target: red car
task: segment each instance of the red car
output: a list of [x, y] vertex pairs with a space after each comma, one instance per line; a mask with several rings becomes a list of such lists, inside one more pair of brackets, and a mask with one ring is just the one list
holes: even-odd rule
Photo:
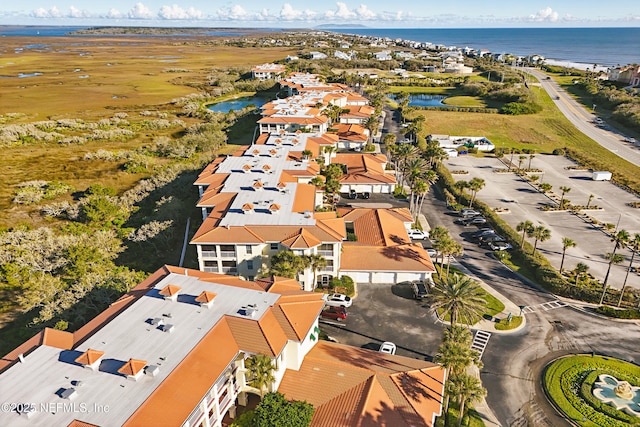
[[341, 321], [347, 318], [347, 310], [343, 307], [330, 306], [321, 311], [321, 317], [333, 319], [337, 321]]

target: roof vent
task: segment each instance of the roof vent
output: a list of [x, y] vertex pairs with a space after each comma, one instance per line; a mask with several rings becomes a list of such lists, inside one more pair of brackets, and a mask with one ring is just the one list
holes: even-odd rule
[[255, 304], [250, 304], [246, 306], [243, 306], [239, 311], [240, 314], [249, 317], [253, 318], [257, 312], [258, 310], [257, 305]]
[[61, 398], [70, 400], [72, 401], [78, 397], [78, 393], [76, 389], [72, 387], [64, 390], [60, 395]]
[[163, 296], [165, 300], [176, 301], [178, 295], [181, 290], [181, 287], [171, 284], [169, 284], [159, 291], [159, 294]]
[[271, 214], [275, 214], [279, 212], [281, 207], [280, 206], [279, 204], [271, 204], [269, 207], [269, 211]]
[[217, 294], [212, 292], [207, 291], [203, 291], [197, 298], [196, 296], [196, 302], [200, 303], [200, 307], [201, 306], [208, 308], [209, 308], [213, 305], [215, 297], [217, 296]]
[[163, 332], [169, 333], [173, 333], [174, 329], [175, 331], [175, 326], [172, 324], [167, 324], [162, 327]]
[[305, 210], [304, 213], [304, 217], [307, 218], [311, 218], [312, 214], [311, 211], [307, 210]]
[[105, 352], [91, 349], [90, 348], [74, 360], [75, 362], [80, 364], [84, 367], [92, 370], [97, 371], [101, 362], [103, 356], [104, 356]]
[[252, 167], [250, 164], [244, 164], [242, 168], [243, 172], [247, 173], [251, 171]]
[[247, 203], [243, 205], [242, 208], [243, 213], [247, 214], [255, 212], [254, 211], [254, 205], [250, 203]]
[[258, 180], [254, 182], [253, 187], [254, 190], [258, 191], [263, 189], [264, 185], [261, 180]]
[[148, 365], [144, 370], [145, 375], [153, 377], [156, 377], [159, 373], [159, 366], [155, 365]]
[[145, 366], [146, 366], [147, 362], [143, 360], [137, 360], [132, 358], [122, 366], [122, 367], [118, 369], [118, 373], [125, 375], [127, 379], [131, 379], [136, 381], [143, 375]]

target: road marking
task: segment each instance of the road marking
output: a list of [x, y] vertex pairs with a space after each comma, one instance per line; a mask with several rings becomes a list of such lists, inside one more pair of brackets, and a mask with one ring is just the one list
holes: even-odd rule
[[568, 306], [568, 304], [562, 301], [555, 300], [543, 303], [532, 306], [527, 306], [521, 311], [526, 314], [533, 313], [537, 311], [547, 311]]
[[491, 338], [491, 333], [487, 332], [483, 330], [477, 330], [474, 336], [473, 341], [471, 345], [471, 349], [479, 352], [479, 359], [481, 359], [484, 351], [488, 343], [490, 336]]

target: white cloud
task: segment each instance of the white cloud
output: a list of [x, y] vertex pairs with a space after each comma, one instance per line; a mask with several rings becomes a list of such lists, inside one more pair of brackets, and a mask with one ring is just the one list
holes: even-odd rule
[[31, 16], [38, 18], [58, 18], [62, 16], [61, 12], [56, 8], [58, 7], [53, 6], [53, 7], [48, 10], [47, 10], [43, 8], [39, 8], [35, 10], [31, 13]]
[[336, 11], [330, 10], [325, 12], [324, 16], [328, 19], [333, 19], [346, 20], [355, 18], [356, 16], [355, 12], [349, 10], [346, 4], [342, 2], [336, 2]]
[[118, 19], [123, 17], [122, 13], [118, 10], [114, 8], [111, 8], [108, 13], [107, 12], [106, 18], [113, 19]]
[[159, 11], [158, 16], [163, 19], [170, 20], [180, 20], [201, 19], [203, 16], [202, 12], [191, 7], [186, 10], [175, 4], [170, 6], [166, 5], [162, 6]]
[[153, 13], [141, 2], [135, 4], [133, 8], [128, 12], [127, 17], [131, 19], [150, 19], [154, 17]]
[[88, 11], [84, 10], [81, 10], [73, 6], [70, 7], [69, 17], [74, 18], [86, 18], [91, 16]]
[[303, 12], [298, 10], [296, 10], [288, 3], [284, 3], [281, 9], [280, 14], [280, 18], [287, 21], [295, 20], [299, 19], [303, 16]]
[[529, 15], [529, 21], [538, 22], [557, 22], [559, 17], [558, 13], [552, 10], [550, 6], [546, 8], [539, 11], [534, 15]]
[[366, 5], [362, 4], [356, 9], [356, 13], [360, 19], [369, 20], [374, 19], [377, 17], [376, 13], [370, 10]]
[[219, 18], [225, 20], [245, 20], [249, 18], [249, 14], [239, 5], [234, 5], [230, 8], [226, 9], [220, 9], [217, 13]]

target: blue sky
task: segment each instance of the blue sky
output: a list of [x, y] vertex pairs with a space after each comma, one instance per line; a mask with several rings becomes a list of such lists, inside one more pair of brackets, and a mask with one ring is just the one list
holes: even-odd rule
[[314, 1], [233, 0], [229, 1], [207, 0], [176, 1], [156, 0], [133, 1], [121, 0], [31, 0], [6, 1], [0, 7], [0, 25], [104, 25], [269, 27], [283, 28], [312, 27], [321, 24], [335, 23], [340, 24], [353, 23], [375, 28], [464, 28], [503, 27], [640, 27], [640, 0], [620, 0], [609, 3], [598, 0], [530, 0], [526, 1], [502, 0], [421, 0], [407, 1], [369, 0], [328, 2]]

